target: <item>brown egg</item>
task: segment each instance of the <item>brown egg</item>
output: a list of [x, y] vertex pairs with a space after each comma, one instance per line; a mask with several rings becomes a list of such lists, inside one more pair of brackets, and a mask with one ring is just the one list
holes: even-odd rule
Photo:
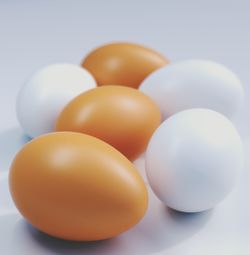
[[142, 81], [151, 73], [157, 69], [168, 64], [169, 62], [166, 58], [157, 52], [151, 49], [144, 47], [140, 45], [128, 43], [113, 43], [111, 44], [105, 45], [91, 52], [82, 62], [82, 66], [91, 72], [94, 76], [99, 86], [106, 85], [121, 85], [136, 88], [138, 88]]
[[71, 131], [85, 133], [96, 137], [110, 144], [131, 160], [136, 159], [140, 154], [144, 152], [151, 136], [155, 130], [160, 124], [161, 117], [159, 108], [150, 98], [138, 90], [122, 86], [104, 86], [93, 89], [81, 94], [70, 102], [64, 109], [59, 116], [56, 125], [56, 131]]
[[70, 132], [52, 133], [38, 137], [25, 145], [16, 156], [11, 167], [9, 179], [11, 193], [17, 207], [24, 217], [35, 227], [49, 235], [68, 240], [84, 241], [106, 239], [117, 235], [127, 230], [137, 223], [143, 216], [147, 207], [147, 191], [142, 179], [131, 162], [114, 148], [98, 139], [87, 135]]

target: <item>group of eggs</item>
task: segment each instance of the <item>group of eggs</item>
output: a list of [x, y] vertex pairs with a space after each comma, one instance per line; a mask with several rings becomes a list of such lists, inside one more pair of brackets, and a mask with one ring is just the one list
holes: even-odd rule
[[148, 203], [147, 187], [132, 162], [145, 152], [146, 173], [150, 185], [157, 197], [166, 205], [176, 210], [186, 212], [199, 212], [213, 207], [218, 203], [232, 190], [240, 170], [243, 166], [244, 155], [241, 139], [233, 125], [224, 115], [230, 118], [242, 104], [244, 93], [239, 79], [227, 68], [214, 62], [202, 60], [189, 60], [172, 64], [165, 57], [154, 51], [139, 45], [126, 43], [112, 43], [99, 48], [90, 53], [83, 61], [81, 66], [70, 64], [58, 64], [50, 65], [34, 73], [21, 89], [18, 95], [16, 106], [18, 119], [25, 133], [33, 139], [22, 148], [13, 161], [9, 177], [10, 190], [14, 201], [21, 214], [34, 226], [47, 234], [67, 240], [85, 241], [106, 239], [118, 235], [135, 225], [145, 214]]

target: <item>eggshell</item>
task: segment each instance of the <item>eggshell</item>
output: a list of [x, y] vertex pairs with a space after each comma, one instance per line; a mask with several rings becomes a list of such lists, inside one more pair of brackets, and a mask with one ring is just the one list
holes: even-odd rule
[[119, 85], [130, 86], [128, 87], [138, 88], [140, 84], [150, 73], [159, 68], [163, 66], [168, 64], [169, 62], [164, 56], [153, 50], [136, 44], [128, 43], [111, 43], [98, 48], [91, 52], [82, 62], [82, 66], [88, 70], [93, 74], [97, 81], [98, 85], [113, 85], [111, 84]]
[[149, 140], [151, 136], [160, 123], [161, 118], [159, 109], [155, 103], [147, 96], [135, 89], [119, 86], [106, 86], [102, 87], [98, 87], [80, 95], [71, 101], [64, 109], [57, 120], [56, 131], [71, 131], [85, 133], [96, 137], [110, 144], [131, 160], [133, 160], [139, 156], [146, 148]]
[[149, 182], [156, 195], [168, 206], [176, 210], [187, 212], [197, 212], [206, 210], [211, 208], [224, 199], [233, 188], [240, 172], [243, 166], [244, 155], [242, 143], [240, 137], [231, 122], [224, 116], [214, 111], [206, 109], [190, 109], [178, 113], [163, 122], [151, 138], [146, 154], [146, 171]]
[[239, 79], [235, 74], [223, 65], [211, 61], [203, 60], [188, 60], [171, 64], [156, 71], [146, 78], [140, 86], [140, 90], [148, 95], [157, 103], [161, 110], [163, 118], [164, 119], [180, 111], [191, 108], [208, 108], [219, 112], [229, 117], [233, 116], [234, 113], [238, 111], [242, 104], [244, 96], [243, 88]]
[[17, 98], [16, 105], [17, 118], [25, 133], [31, 137], [35, 137], [45, 133], [51, 132], [54, 129], [55, 121], [59, 114], [67, 103], [76, 96], [83, 92], [96, 86], [96, 82], [90, 73], [86, 70], [76, 65], [70, 64], [53, 64], [43, 68], [34, 73], [23, 86], [20, 90]]
[[143, 216], [147, 207], [147, 191], [143, 181], [131, 162], [111, 146], [96, 138], [83, 134], [68, 132], [46, 134], [39, 137], [26, 144], [16, 156], [12, 164], [9, 178], [10, 190], [15, 203], [22, 215], [34, 226], [40, 230], [52, 236], [64, 239], [80, 241], [105, 239], [118, 235], [135, 225]]

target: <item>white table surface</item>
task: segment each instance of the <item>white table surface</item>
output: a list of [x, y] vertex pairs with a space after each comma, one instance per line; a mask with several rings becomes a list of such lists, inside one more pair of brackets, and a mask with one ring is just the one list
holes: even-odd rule
[[[250, 0], [206, 0], [181, 0], [128, 0], [124, 1], [112, 0], [101, 1], [95, 0], [84, 1], [68, 0], [0, 0], [0, 144], [0, 254], [11, 255], [24, 255], [61, 254], [65, 255], [100, 254], [114, 255], [121, 254], [129, 255], [136, 254], [197, 255], [250, 255], [250, 156], [250, 109], [249, 101], [250, 91], [248, 87], [250, 79]], [[226, 65], [238, 74], [243, 83], [246, 94], [246, 102], [241, 111], [233, 120], [243, 139], [246, 153], [246, 166], [238, 185], [232, 194], [213, 210], [197, 214], [181, 214], [168, 209], [150, 192], [150, 203], [148, 212], [142, 221], [134, 228], [116, 238], [105, 241], [89, 243], [76, 243], [60, 241], [41, 234], [30, 227], [17, 212], [11, 200], [8, 190], [8, 169], [14, 155], [27, 140], [18, 126], [15, 114], [15, 98], [19, 88], [25, 80], [35, 69], [51, 63], [62, 62], [79, 63], [83, 56], [92, 48], [107, 42], [123, 40], [145, 44], [161, 51], [173, 61], [191, 58], [202, 58], [214, 60]], [[144, 175], [143, 158], [136, 162], [140, 172]]]

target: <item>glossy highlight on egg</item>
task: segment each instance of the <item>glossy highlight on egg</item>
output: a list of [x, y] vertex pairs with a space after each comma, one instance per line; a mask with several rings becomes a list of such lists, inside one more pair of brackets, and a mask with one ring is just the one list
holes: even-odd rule
[[161, 117], [160, 111], [158, 107], [149, 97], [138, 90], [122, 86], [103, 86], [88, 91], [73, 99], [63, 110], [59, 116], [56, 123], [56, 131], [68, 131], [79, 132], [91, 135], [100, 139], [108, 143], [125, 155], [129, 160], [134, 160], [144, 152], [146, 148], [150, 138], [157, 127], [160, 125]]
[[68, 240], [80, 241], [101, 240], [116, 236], [132, 227], [140, 221], [146, 211], [148, 202], [147, 190], [141, 177], [131, 162], [118, 151], [106, 143], [96, 138], [84, 134], [69, 132], [58, 132], [41, 136], [27, 143], [17, 154], [10, 169], [9, 182], [12, 197], [18, 209], [27, 221], [40, 230], [52, 236]]
[[165, 57], [152, 49], [137, 44], [120, 42], [121, 43], [111, 43], [100, 47], [96, 49], [91, 52], [84, 58], [82, 62], [82, 66], [92, 73], [96, 80], [99, 86], [108, 85], [121, 85], [130, 87], [134, 88], [138, 88], [141, 83], [149, 74], [158, 69], [168, 64], [169, 64], [169, 60]]
[[158, 105], [161, 110], [163, 119], [166, 119], [174, 114], [186, 109], [197, 108], [207, 108], [221, 113], [229, 118], [231, 118], [239, 111], [243, 104], [244, 98], [244, 92], [242, 84], [239, 78], [228, 68], [223, 65], [210, 60], [195, 59], [191, 59], [174, 63], [155, 71], [146, 78], [141, 84], [139, 89], [153, 99]]
[[179, 211], [188, 212], [198, 212], [211, 209], [223, 200], [232, 190], [236, 184], [244, 165], [244, 151], [241, 139], [234, 125], [225, 117], [220, 113], [207, 109], [200, 109], [196, 108], [179, 112], [163, 122], [155, 132], [150, 141], [146, 154], [146, 171], [149, 182], [153, 190], [160, 200], [167, 206]]
[[46, 66], [38, 70], [31, 75], [23, 85], [19, 91], [16, 102], [16, 113], [19, 123], [25, 134], [32, 138], [53, 131], [56, 119], [66, 104], [78, 95], [87, 90], [96, 87], [96, 82], [92, 75], [85, 69], [73, 64], [63, 63], [59, 63]]

